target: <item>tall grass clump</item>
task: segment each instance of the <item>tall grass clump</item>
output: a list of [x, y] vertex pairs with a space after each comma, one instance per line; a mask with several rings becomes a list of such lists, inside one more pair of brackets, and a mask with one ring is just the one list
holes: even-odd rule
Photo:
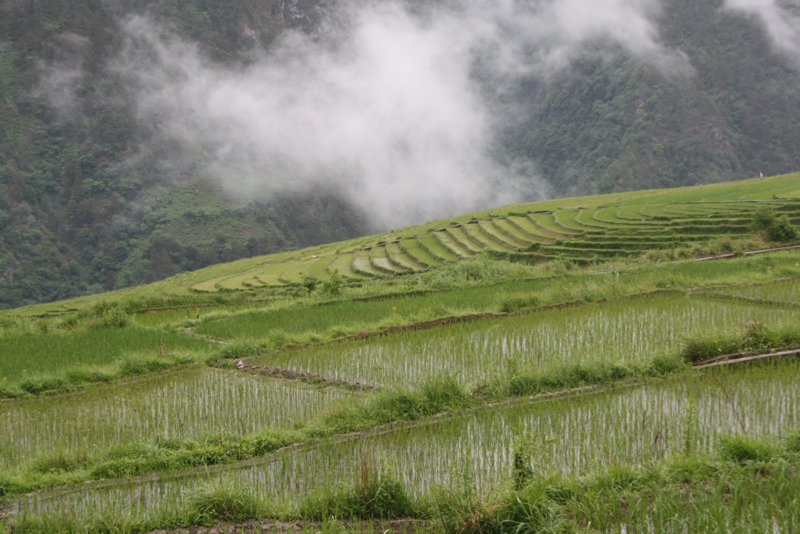
[[679, 372], [686, 369], [686, 365], [678, 356], [657, 356], [650, 361], [638, 362], [591, 362], [559, 365], [541, 371], [533, 370], [521, 371], [513, 367], [505, 376], [500, 375], [477, 385], [475, 389], [477, 396], [497, 400], [510, 397], [518, 397], [594, 385], [601, 385], [632, 378], [645, 377], [657, 377]]
[[725, 460], [741, 464], [752, 462], [768, 462], [775, 457], [777, 450], [777, 446], [770, 440], [737, 435], [730, 435], [720, 437], [718, 448], [721, 457]]
[[204, 525], [209, 526], [221, 522], [238, 522], [259, 517], [263, 507], [246, 487], [230, 479], [223, 479], [203, 484], [187, 495], [186, 526], [197, 525]]
[[761, 320], [755, 319], [740, 325], [737, 332], [725, 331], [717, 331], [695, 337], [686, 341], [681, 351], [681, 355], [687, 362], [696, 363], [711, 359], [719, 356], [752, 351], [767, 351], [792, 346], [800, 343], [800, 324], [796, 320], [766, 326]]
[[298, 511], [299, 516], [308, 520], [344, 519], [375, 519], [390, 520], [424, 515], [422, 508], [409, 494], [404, 485], [395, 474], [385, 470], [379, 472], [367, 458], [361, 463], [359, 480], [351, 487], [329, 488], [317, 492], [306, 498], [300, 503]]

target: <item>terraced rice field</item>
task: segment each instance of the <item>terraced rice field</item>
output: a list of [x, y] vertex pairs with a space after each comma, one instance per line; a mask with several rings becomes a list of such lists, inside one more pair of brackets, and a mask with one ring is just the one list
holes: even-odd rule
[[792, 200], [759, 200], [675, 201], [667, 194], [662, 193], [650, 197], [644, 196], [628, 203], [616, 201], [590, 202], [555, 208], [547, 211], [530, 209], [526, 212], [478, 217], [462, 221], [454, 221], [440, 227], [412, 229], [386, 240], [362, 240], [363, 246], [353, 246], [315, 256], [254, 268], [239, 275], [204, 281], [193, 286], [195, 290], [205, 291], [299, 284], [303, 276], [311, 275], [326, 280], [334, 270], [347, 278], [388, 277], [421, 271], [446, 263], [488, 252], [504, 254], [530, 262], [556, 260], [586, 261], [639, 255], [648, 250], [684, 247], [691, 243], [706, 243], [724, 236], [741, 236], [750, 232], [752, 217], [759, 208], [766, 206], [778, 214], [786, 214], [794, 224], [800, 223], [800, 203]]
[[[713, 220], [703, 213], [686, 209], [668, 214], [661, 208], [646, 210], [627, 208], [628, 213], [640, 212], [643, 219], [617, 218], [617, 208], [598, 208], [591, 210], [562, 210], [552, 215], [538, 213], [528, 217], [498, 217], [446, 228], [393, 243], [372, 246], [367, 250], [252, 270], [244, 274], [213, 281], [205, 281], [193, 288], [204, 291], [299, 284], [307, 274], [325, 281], [334, 270], [347, 278], [382, 277], [420, 271], [448, 262], [470, 257], [487, 251], [528, 257], [532, 260], [564, 259], [577, 261], [633, 255], [640, 251], [671, 248], [709, 241], [725, 235], [741, 235], [749, 232], [750, 222], [745, 216], [755, 210], [749, 203], [747, 209], [736, 213], [746, 218], [728, 219], [718, 212]], [[673, 221], [664, 228], [655, 223], [664, 217]], [[800, 222], [800, 204], [798, 210], [791, 212], [796, 222]]]
[[[397, 480], [420, 508], [401, 513], [426, 520], [471, 491], [482, 513], [494, 515], [506, 498], [531, 506], [515, 475], [523, 470], [534, 484], [607, 484], [600, 499], [566, 515], [588, 530], [588, 509], [626, 508], [606, 523], [596, 514], [590, 526], [603, 532], [722, 531], [794, 532], [800, 507], [795, 459], [800, 433], [800, 361], [772, 359], [737, 367], [690, 370], [676, 359], [688, 341], [745, 340], [757, 324], [785, 329], [757, 340], [763, 350], [784, 349], [797, 338], [789, 329], [800, 320], [800, 251], [794, 250], [713, 262], [667, 262], [690, 245], [709, 243], [708, 251], [740, 235], [735, 247], [764, 244], [751, 230], [755, 212], [765, 206], [800, 225], [800, 202], [793, 198], [800, 175], [731, 184], [569, 199], [506, 207], [335, 244], [240, 261], [174, 277], [151, 286], [0, 315], [0, 419], [0, 532], [139, 532], [234, 519], [240, 489], [261, 504], [256, 517], [306, 518], [330, 513], [324, 495], [366, 500], [365, 481], [371, 476]], [[731, 436], [783, 436], [780, 461], [760, 465], [711, 456]], [[646, 468], [666, 472], [674, 459], [715, 465], [694, 487], [655, 478], [655, 490], [624, 485], [630, 472]], [[204, 516], [195, 497], [208, 483], [237, 491], [214, 495], [228, 504]], [[34, 373], [54, 372], [61, 382], [38, 391], [21, 385]], [[526, 392], [580, 387], [524, 400], [515, 385], [526, 380], [537, 385]], [[342, 287], [305, 291], [309, 276], [325, 283], [336, 274], [344, 278]], [[114, 302], [131, 313], [120, 326], [105, 321]], [[380, 391], [362, 391], [342, 382], [375, 385]], [[630, 257], [596, 268], [594, 260]], [[743, 487], [751, 500], [740, 506]], [[458, 525], [475, 526], [469, 515]], [[550, 498], [546, 506], [568, 507]], [[374, 517], [362, 509], [356, 519]]]
[[598, 393], [477, 410], [417, 425], [395, 427], [390, 431], [339, 442], [333, 441], [280, 452], [259, 464], [208, 474], [196, 473], [187, 477], [163, 478], [56, 491], [29, 498], [20, 503], [24, 514], [37, 515], [56, 513], [78, 518], [124, 513], [133, 520], [177, 507], [189, 490], [204, 481], [232, 479], [264, 501], [296, 507], [300, 496], [356, 485], [364, 465], [398, 474], [414, 495], [429, 495], [438, 487], [451, 488], [474, 487], [483, 497], [509, 483], [515, 451], [523, 447], [532, 452], [529, 468], [537, 475], [598, 473], [618, 464], [646, 464], [683, 451], [687, 444], [686, 435], [692, 436], [690, 445], [704, 451], [712, 449], [719, 435], [732, 433], [750, 436], [777, 434], [800, 425], [800, 367], [793, 363], [774, 366], [699, 374]]
[[405, 332], [348, 344], [336, 344], [289, 351], [252, 360], [256, 364], [314, 373], [348, 381], [366, 383], [378, 386], [403, 386], [422, 383], [429, 377], [452, 375], [461, 383], [471, 384], [501, 375], [510, 364], [523, 369], [543, 370], [559, 365], [598, 361], [644, 361], [660, 355], [676, 354], [688, 337], [714, 330], [733, 330], [747, 322], [757, 319], [768, 324], [800, 316], [800, 310], [748, 303], [735, 300], [677, 294], [642, 297], [618, 302], [550, 309], [520, 316], [453, 325], [445, 329]]
[[351, 404], [359, 402], [359, 395], [335, 388], [319, 389], [292, 382], [282, 382], [274, 379], [206, 368], [144, 378], [119, 384], [95, 386], [89, 390], [55, 398], [47, 396], [24, 400], [0, 402], [0, 470], [18, 467], [37, 457], [59, 454], [69, 455], [84, 454], [134, 442], [154, 443], [160, 439], [184, 439], [229, 433], [244, 435], [269, 428], [288, 428], [313, 418], [345, 402]]

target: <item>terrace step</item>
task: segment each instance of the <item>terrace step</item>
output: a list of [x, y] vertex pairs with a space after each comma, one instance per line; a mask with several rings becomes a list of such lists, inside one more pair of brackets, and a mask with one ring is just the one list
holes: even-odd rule
[[417, 238], [417, 242], [419, 246], [423, 251], [442, 262], [446, 262], [455, 261], [462, 257], [443, 245], [440, 240], [435, 237], [432, 233], [428, 233]]
[[445, 230], [451, 238], [464, 248], [474, 254], [477, 254], [490, 247], [485, 240], [477, 239], [473, 233], [469, 232], [466, 225], [451, 226]]
[[527, 216], [534, 225], [548, 235], [557, 238], [576, 237], [584, 234], [583, 230], [574, 230], [564, 227], [557, 222], [553, 213], [549, 212], [547, 213], [532, 213]]
[[457, 257], [462, 258], [467, 258], [475, 255], [475, 252], [467, 248], [462, 244], [454, 239], [450, 234], [445, 231], [437, 231], [430, 234], [439, 241], [440, 245]]
[[425, 250], [421, 249], [418, 239], [414, 238], [415, 239], [405, 239], [400, 242], [398, 246], [414, 261], [423, 268], [428, 268], [442, 265], [445, 261], [435, 257]]
[[391, 243], [386, 245], [387, 256], [390, 262], [397, 267], [406, 271], [424, 271], [428, 266], [424, 266], [411, 256], [401, 247], [400, 242], [396, 243]]
[[512, 216], [503, 220], [509, 225], [517, 229], [529, 238], [533, 242], [551, 242], [554, 238], [539, 227], [527, 217], [516, 216]]
[[499, 218], [496, 218], [485, 221], [479, 223], [484, 232], [488, 235], [494, 236], [508, 246], [514, 249], [527, 248], [533, 241], [517, 229], [509, 224], [505, 219]]

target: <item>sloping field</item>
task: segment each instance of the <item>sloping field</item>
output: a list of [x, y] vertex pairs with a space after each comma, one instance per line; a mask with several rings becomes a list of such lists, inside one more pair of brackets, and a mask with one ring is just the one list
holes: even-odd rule
[[[214, 525], [212, 532], [263, 530], [261, 525], [243, 526], [243, 520], [284, 521], [296, 532], [385, 532], [361, 521], [407, 519], [421, 532], [584, 532], [795, 532], [800, 524], [800, 239], [769, 242], [753, 225], [765, 213], [790, 230], [800, 224], [800, 204], [790, 196], [800, 188], [800, 174], [731, 184], [559, 200], [505, 207], [359, 239], [215, 266], [138, 288], [0, 313], [0, 533], [150, 533]], [[696, 261], [713, 252], [726, 259]]]
[[[163, 295], [293, 287], [301, 284], [305, 275], [326, 281], [334, 272], [353, 281], [374, 277], [391, 277], [428, 269], [483, 253], [497, 253], [531, 263], [558, 260], [589, 262], [618, 257], [640, 257], [647, 251], [707, 245], [723, 238], [740, 238], [749, 235], [753, 214], [765, 206], [796, 224], [800, 223], [800, 204], [794, 196], [800, 176], [796, 174], [776, 177], [667, 190], [647, 191], [557, 200], [509, 206], [344, 242], [213, 266], [190, 274], [185, 273], [149, 286], [156, 294]], [[62, 313], [96, 299], [86, 296], [66, 304], [32, 307], [31, 312]], [[138, 288], [132, 288], [105, 295], [106, 299], [127, 298], [142, 294]]]
[[474, 384], [480, 381], [502, 376], [508, 368], [541, 370], [561, 365], [602, 361], [618, 362], [641, 361], [678, 352], [686, 340], [702, 332], [727, 331], [751, 321], [760, 321], [769, 324], [784, 320], [800, 319], [800, 310], [721, 299], [679, 294], [645, 296], [617, 302], [549, 309], [519, 316], [462, 323], [444, 329], [403, 332], [369, 340], [287, 351], [254, 359], [253, 364], [313, 373], [347, 381], [398, 387], [411, 384], [421, 384], [431, 377], [450, 375], [463, 384]]
[[224, 473], [194, 474], [50, 492], [22, 502], [21, 513], [38, 516], [56, 513], [81, 520], [123, 513], [131, 521], [161, 514], [178, 507], [189, 490], [199, 484], [228, 479], [248, 489], [256, 499], [290, 509], [302, 504], [303, 496], [335, 491], [357, 486], [364, 465], [389, 473], [396, 471], [416, 498], [435, 493], [436, 488], [473, 488], [484, 497], [506, 485], [512, 473], [515, 451], [522, 443], [536, 454], [529, 459], [532, 476], [600, 473], [614, 465], [654, 462], [688, 448], [711, 451], [719, 435], [735, 434], [753, 436], [776, 434], [800, 424], [800, 366], [761, 369], [714, 372], [617, 390], [475, 410], [423, 424], [396, 427], [390, 432], [368, 434], [280, 452], [257, 464], [227, 469]]
[[328, 388], [323, 390], [270, 378], [249, 376], [242, 373], [205, 368], [188, 370], [129, 381], [112, 386], [101, 386], [60, 398], [41, 397], [8, 404], [0, 409], [0, 432], [4, 436], [0, 446], [0, 471], [23, 464], [35, 458], [59, 456], [79, 456], [130, 443], [140, 443], [143, 437], [158, 441], [178, 440], [230, 433], [244, 435], [268, 428], [289, 428], [335, 407], [341, 402], [356, 403], [359, 396], [343, 390]]
[[[513, 206], [448, 222], [411, 228], [393, 233], [393, 239], [403, 239], [405, 249], [426, 250], [424, 236], [432, 235], [445, 252], [438, 257], [450, 261], [487, 251], [514, 255], [528, 261], [545, 261], [549, 259], [562, 259], [580, 261], [641, 254], [645, 250], [673, 248], [712, 241], [724, 236], [739, 236], [747, 233], [754, 213], [765, 206], [788, 216], [795, 224], [800, 222], [800, 203], [780, 194], [796, 186], [798, 175], [736, 184], [720, 184], [677, 190], [642, 192]], [[384, 253], [368, 264], [359, 254], [352, 258], [349, 268], [339, 269], [346, 276], [353, 272], [360, 275], [387, 276], [432, 267], [435, 262], [422, 260], [421, 264], [410, 262], [402, 253], [398, 262], [383, 261]], [[210, 290], [210, 286], [233, 289], [246, 287], [239, 278], [228, 278], [223, 281], [210, 280], [191, 286], [197, 290]], [[285, 276], [276, 280], [273, 276], [263, 281], [270, 286], [291, 283], [292, 278]], [[651, 230], [658, 239], [642, 240]], [[385, 236], [375, 236], [374, 243], [380, 243]], [[437, 255], [435, 250], [428, 250], [428, 257]], [[321, 279], [326, 275], [317, 269]], [[321, 258], [313, 261], [331, 261]]]

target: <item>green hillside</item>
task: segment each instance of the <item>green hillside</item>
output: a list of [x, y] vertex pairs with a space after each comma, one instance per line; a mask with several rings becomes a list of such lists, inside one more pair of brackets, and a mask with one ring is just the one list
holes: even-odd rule
[[[154, 142], [151, 131], [137, 122], [136, 96], [110, 66], [125, 42], [119, 21], [133, 14], [146, 14], [164, 26], [164, 32], [197, 45], [203, 57], [229, 67], [248, 66], [289, 29], [315, 35], [337, 20], [340, 4], [329, 0], [227, 0], [222, 2], [161, 0], [110, 3], [93, 0], [4, 2], [0, 19], [0, 309], [53, 301], [138, 285], [219, 263], [369, 234], [371, 222], [336, 191], [276, 195], [265, 201], [234, 202], [213, 183], [206, 153], [192, 154], [188, 165], [165, 144]], [[558, 195], [581, 195], [690, 185], [793, 172], [800, 168], [800, 119], [798, 71], [791, 59], [775, 51], [757, 19], [722, 9], [719, 0], [667, 0], [656, 27], [664, 46], [685, 55], [695, 74], [683, 77], [666, 73], [620, 49], [579, 55], [570, 67], [545, 78], [528, 75], [499, 80], [484, 71], [474, 73], [498, 123], [493, 151], [500, 161], [531, 162]], [[569, 226], [581, 233], [594, 214], [583, 213], [579, 221], [531, 221], [511, 219], [486, 228], [469, 225], [414, 242], [393, 243], [383, 251], [339, 259], [332, 268], [354, 278], [421, 269], [490, 247], [503, 253], [541, 242], [541, 256], [593, 257], [608, 254], [616, 242], [612, 231], [607, 244], [587, 243], [581, 252], [557, 243]], [[258, 285], [297, 280], [297, 273], [286, 271], [243, 282]], [[55, 80], [55, 96], [42, 87], [54, 71], [67, 77]], [[315, 266], [313, 275], [323, 279], [330, 266]], [[66, 105], [67, 86], [74, 89]]]
[[572, 198], [503, 207], [357, 239], [217, 265], [189, 273], [183, 273], [149, 285], [46, 305], [33, 306], [0, 314], [7, 317], [23, 314], [54, 316], [120, 301], [128, 311], [189, 306], [194, 303], [235, 302], [323, 293], [336, 294], [336, 287], [393, 287], [392, 292], [430, 285], [439, 271], [449, 272], [462, 260], [477, 258], [534, 267], [554, 264], [590, 267], [612, 260], [645, 265], [653, 263], [785, 245], [779, 241], [773, 245], [753, 227], [755, 215], [765, 208], [778, 217], [785, 217], [791, 225], [800, 225], [799, 174], [745, 181], [672, 189]]
[[797, 497], [800, 437], [800, 238], [797, 233], [800, 174], [722, 184], [568, 199], [510, 206], [349, 241], [212, 266], [144, 286], [1, 312], [0, 321], [0, 529], [16, 533], [181, 531], [251, 532], [294, 527], [303, 532], [593, 532], [685, 528], [691, 531], [794, 531], [800, 507]]

